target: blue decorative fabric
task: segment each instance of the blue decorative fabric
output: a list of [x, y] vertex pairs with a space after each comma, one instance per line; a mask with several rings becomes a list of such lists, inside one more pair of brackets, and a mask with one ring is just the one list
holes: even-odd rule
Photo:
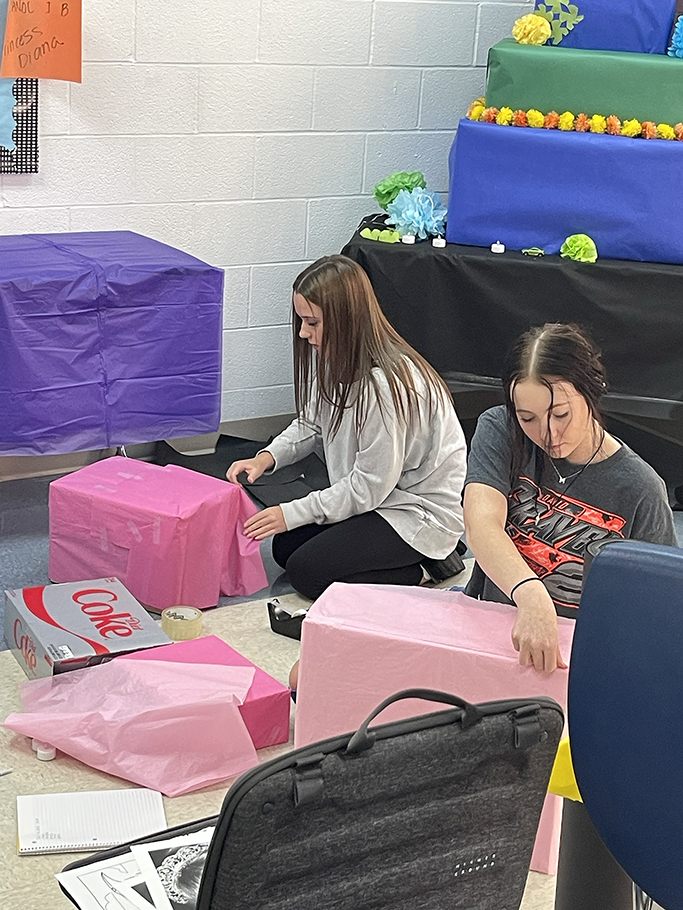
[[461, 120], [450, 154], [450, 191], [446, 237], [449, 242], [485, 247], [498, 240], [514, 251], [536, 246], [555, 254], [570, 234], [586, 233], [595, 241], [601, 259], [607, 258], [683, 264], [683, 209], [676, 204], [683, 181], [683, 149], [679, 142], [511, 127]]
[[[561, 41], [561, 46], [587, 49], [624, 51], [662, 54], [666, 54], [676, 9], [676, 0], [573, 0], [573, 6], [578, 7], [578, 13], [584, 17]], [[536, 8], [558, 6], [554, 0], [538, 0]], [[572, 0], [559, 4], [566, 9]]]
[[[15, 149], [13, 134], [16, 123], [14, 119], [13, 110], [16, 100], [13, 93], [15, 78], [0, 78], [0, 145], [11, 151]], [[4, 45], [5, 26], [8, 8], [8, 0], [0, 0], [0, 48]]]
[[16, 122], [14, 118], [13, 111], [16, 101], [13, 91], [15, 81], [14, 78], [0, 78], [0, 146], [2, 146], [10, 151], [14, 150], [16, 146], [13, 136], [13, 132], [16, 126]]

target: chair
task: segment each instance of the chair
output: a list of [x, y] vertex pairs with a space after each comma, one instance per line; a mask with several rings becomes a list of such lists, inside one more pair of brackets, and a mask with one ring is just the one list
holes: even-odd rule
[[633, 542], [618, 542], [605, 547], [591, 566], [584, 586], [572, 651], [568, 708], [573, 762], [584, 805], [597, 832], [620, 865], [643, 891], [668, 910], [683, 910], [683, 866], [681, 848], [683, 825], [683, 726], [680, 709], [683, 699], [683, 549]]

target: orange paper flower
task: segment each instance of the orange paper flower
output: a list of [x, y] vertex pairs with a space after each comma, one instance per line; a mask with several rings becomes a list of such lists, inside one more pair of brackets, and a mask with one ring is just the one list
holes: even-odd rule
[[648, 139], [652, 139], [657, 138], [657, 128], [655, 123], [651, 121], [644, 121], [642, 124], [642, 134], [643, 138]]
[[606, 118], [606, 132], [611, 135], [620, 135], [622, 126], [621, 121], [616, 115], [612, 115]]
[[676, 139], [683, 142], [683, 123], [679, 122], [674, 127], [674, 131]]
[[588, 132], [590, 129], [591, 122], [589, 117], [584, 113], [579, 113], [575, 119], [575, 131], [580, 132]]
[[559, 124], [560, 118], [559, 114], [555, 111], [551, 111], [545, 115], [544, 122], [544, 128], [549, 129], [557, 129]]
[[489, 107], [484, 110], [481, 116], [481, 121], [491, 123], [496, 122], [499, 113], [499, 109], [495, 107]]
[[513, 114], [512, 125], [520, 127], [528, 127], [528, 120], [527, 116], [526, 111], [519, 109], [521, 110], [516, 110]]

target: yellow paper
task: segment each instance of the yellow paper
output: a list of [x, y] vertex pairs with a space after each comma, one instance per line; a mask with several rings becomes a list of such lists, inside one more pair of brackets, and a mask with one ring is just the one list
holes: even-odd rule
[[0, 77], [47, 78], [81, 82], [81, 0], [9, 0], [2, 61]]
[[571, 756], [569, 739], [565, 738], [560, 742], [551, 775], [548, 789], [550, 793], [577, 801], [582, 801], [575, 778]]

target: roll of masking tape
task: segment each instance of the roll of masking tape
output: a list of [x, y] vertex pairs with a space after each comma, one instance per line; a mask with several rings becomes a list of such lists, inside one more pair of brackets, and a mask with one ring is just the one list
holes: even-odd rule
[[200, 636], [202, 629], [202, 615], [198, 609], [186, 606], [175, 606], [163, 610], [161, 614], [161, 628], [174, 641], [182, 641], [194, 639]]

